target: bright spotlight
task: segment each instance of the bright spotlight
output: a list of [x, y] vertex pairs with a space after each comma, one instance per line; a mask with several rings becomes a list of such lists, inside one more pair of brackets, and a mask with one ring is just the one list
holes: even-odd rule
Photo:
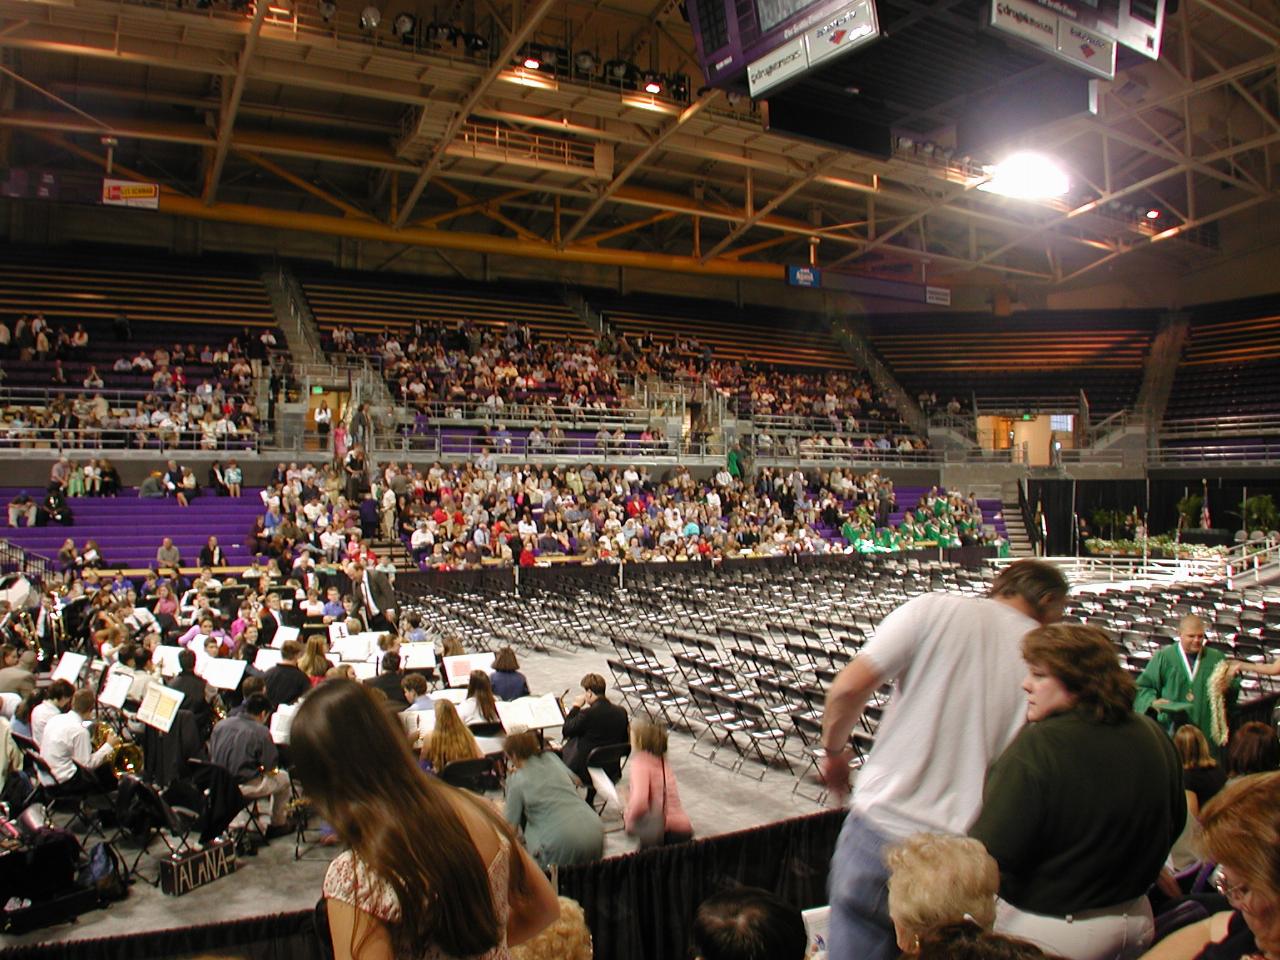
[[533, 70], [539, 69], [541, 65], [540, 59], [536, 56], [532, 55], [527, 55], [523, 61], [523, 65], [526, 69]]
[[1156, 220], [1160, 218], [1161, 214], [1160, 209], [1152, 208], [1145, 211], [1145, 218], [1148, 220]]
[[376, 6], [370, 5], [363, 9], [360, 15], [359, 21], [361, 29], [365, 31], [371, 32], [377, 29], [381, 21], [381, 15], [379, 10]]
[[663, 90], [661, 80], [657, 75], [650, 74], [646, 75], [643, 90], [650, 95], [659, 95]]
[[1016, 199], [1031, 200], [1042, 200], [1063, 196], [1069, 191], [1070, 182], [1066, 173], [1055, 161], [1041, 154], [1031, 153], [1018, 153], [1007, 158], [989, 169], [990, 179], [977, 188], [987, 192]]

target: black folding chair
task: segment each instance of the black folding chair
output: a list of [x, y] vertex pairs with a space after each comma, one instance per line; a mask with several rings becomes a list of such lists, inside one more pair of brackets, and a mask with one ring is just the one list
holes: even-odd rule
[[470, 759], [455, 761], [446, 765], [440, 773], [441, 780], [450, 785], [482, 795], [487, 791], [497, 789], [499, 785], [499, 779], [493, 759], [489, 756], [476, 759]]

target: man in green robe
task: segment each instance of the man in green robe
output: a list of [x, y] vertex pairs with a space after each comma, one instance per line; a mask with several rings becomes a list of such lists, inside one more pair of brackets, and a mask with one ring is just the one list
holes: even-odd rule
[[[1226, 741], [1225, 723], [1215, 732], [1209, 684], [1217, 666], [1226, 659], [1220, 651], [1205, 647], [1205, 624], [1199, 616], [1187, 615], [1179, 624], [1179, 641], [1165, 646], [1153, 657], [1136, 681], [1137, 693], [1134, 706], [1135, 712], [1145, 713], [1154, 708], [1157, 721], [1170, 731], [1183, 723], [1192, 723], [1204, 733], [1215, 753], [1220, 756]], [[1239, 692], [1240, 681], [1237, 677], [1226, 689], [1223, 696], [1225, 703], [1230, 704]]]

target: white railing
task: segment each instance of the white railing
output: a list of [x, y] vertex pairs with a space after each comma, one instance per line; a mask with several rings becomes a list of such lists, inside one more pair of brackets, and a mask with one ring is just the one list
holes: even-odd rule
[[[1111, 581], [1147, 580], [1161, 582], [1200, 582], [1220, 580], [1227, 576], [1229, 564], [1226, 557], [1163, 559], [1147, 557], [1099, 556], [1048, 556], [1041, 559], [1059, 568], [1071, 583], [1078, 584]], [[987, 564], [1000, 568], [1016, 562], [1016, 558], [988, 559]]]

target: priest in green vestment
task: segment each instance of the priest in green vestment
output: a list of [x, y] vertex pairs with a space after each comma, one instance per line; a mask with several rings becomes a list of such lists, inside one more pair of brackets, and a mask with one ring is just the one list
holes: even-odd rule
[[[1170, 731], [1183, 723], [1192, 723], [1203, 732], [1217, 755], [1221, 755], [1227, 736], [1226, 724], [1221, 718], [1214, 722], [1210, 684], [1217, 667], [1226, 659], [1222, 653], [1205, 646], [1205, 625], [1199, 616], [1188, 615], [1180, 622], [1178, 642], [1166, 645], [1154, 656], [1136, 680], [1137, 694], [1134, 706], [1135, 712], [1142, 713], [1154, 708], [1157, 721]], [[1229, 705], [1239, 693], [1239, 678], [1229, 682], [1222, 694], [1224, 704]]]

